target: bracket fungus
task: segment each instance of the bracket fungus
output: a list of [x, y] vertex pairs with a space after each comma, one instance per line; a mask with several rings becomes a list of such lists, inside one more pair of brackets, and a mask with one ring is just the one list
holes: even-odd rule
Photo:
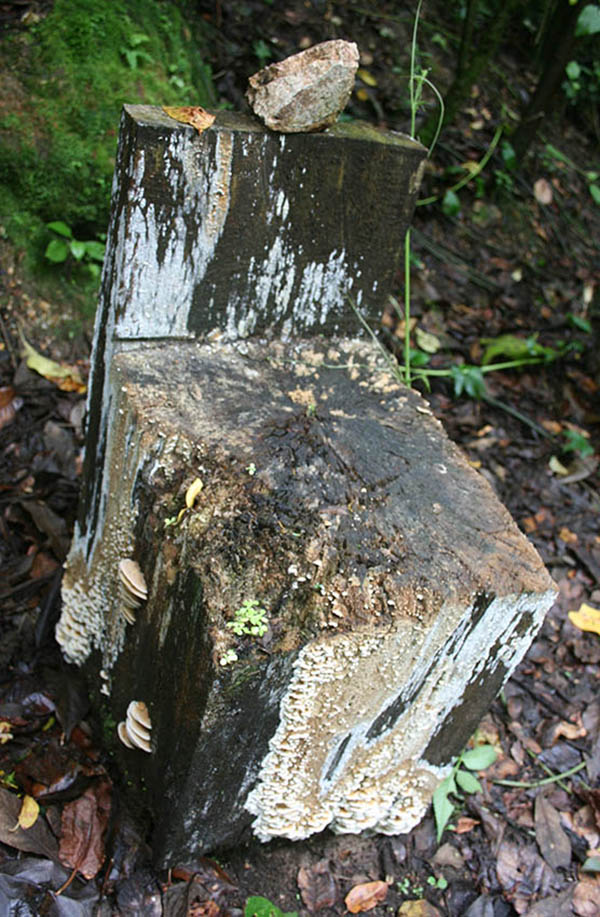
[[118, 570], [119, 582], [119, 589], [121, 600], [121, 611], [126, 621], [133, 625], [136, 619], [134, 613], [148, 597], [148, 591], [146, 581], [138, 563], [131, 559], [122, 559], [119, 564]]
[[140, 749], [151, 754], [151, 733], [152, 725], [146, 704], [140, 701], [133, 700], [128, 706], [126, 713], [126, 720], [119, 723], [117, 727], [117, 732], [120, 740], [128, 749]]

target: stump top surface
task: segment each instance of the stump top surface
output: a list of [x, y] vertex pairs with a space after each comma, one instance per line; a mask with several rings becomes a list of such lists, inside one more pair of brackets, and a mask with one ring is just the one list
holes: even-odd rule
[[[260, 518], [284, 539], [290, 536], [304, 539], [307, 559], [314, 561], [334, 556], [334, 565], [348, 583], [372, 580], [392, 615], [404, 612], [425, 619], [449, 600], [462, 602], [476, 595], [504, 595], [551, 590], [553, 585], [538, 556], [486, 482], [467, 462], [420, 396], [397, 383], [370, 343], [316, 340], [290, 345], [252, 341], [236, 345], [183, 343], [120, 353], [115, 359], [120, 385], [126, 384], [140, 424], [167, 438], [178, 431], [200, 446], [205, 502], [217, 501], [221, 487], [239, 487], [250, 513]], [[353, 566], [346, 570], [344, 551]]]
[[[422, 151], [422, 145], [409, 136], [400, 132], [383, 129], [369, 123], [360, 121], [348, 122], [337, 122], [321, 132], [278, 135], [268, 129], [255, 116], [231, 111], [216, 111], [214, 124], [208, 130], [237, 131], [250, 134], [267, 134], [273, 136], [279, 136], [284, 143], [304, 143], [308, 137], [311, 143], [325, 142], [339, 139], [369, 143], [385, 144]], [[148, 105], [124, 105], [124, 112], [140, 126], [184, 132], [195, 134], [195, 128], [169, 117], [161, 108]]]

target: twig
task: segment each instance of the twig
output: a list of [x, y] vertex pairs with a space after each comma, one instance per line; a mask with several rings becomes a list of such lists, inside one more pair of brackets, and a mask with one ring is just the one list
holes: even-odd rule
[[552, 773], [551, 769], [548, 767], [536, 757], [536, 763], [552, 776], [530, 783], [521, 781], [501, 780], [492, 780], [493, 783], [499, 785], [527, 789], [536, 788], [553, 783], [557, 783], [569, 793], [573, 793], [571, 789], [561, 782], [564, 779], [577, 773], [586, 767], [586, 762], [581, 762], [568, 770], [557, 775]]

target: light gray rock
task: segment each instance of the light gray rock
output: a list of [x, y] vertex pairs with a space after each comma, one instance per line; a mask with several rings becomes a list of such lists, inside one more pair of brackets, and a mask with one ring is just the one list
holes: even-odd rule
[[333, 40], [318, 44], [304, 51], [262, 69], [249, 78], [249, 86], [246, 96], [254, 112], [270, 129], [285, 133], [312, 132], [321, 130], [334, 123], [347, 104], [353, 88], [355, 76], [359, 61], [359, 53], [356, 43], [339, 40]]

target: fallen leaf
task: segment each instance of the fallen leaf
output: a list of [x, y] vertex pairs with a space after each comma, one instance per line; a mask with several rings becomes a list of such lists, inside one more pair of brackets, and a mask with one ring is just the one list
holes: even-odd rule
[[553, 194], [552, 187], [546, 179], [540, 177], [534, 184], [534, 195], [536, 200], [543, 205], [549, 205], [553, 199]]
[[597, 917], [600, 912], [600, 882], [597, 878], [591, 879], [586, 878], [578, 882], [575, 887], [572, 902], [572, 906], [575, 914], [579, 917]]
[[578, 610], [569, 610], [568, 615], [569, 619], [575, 626], [581, 630], [595, 633], [600, 635], [600, 610], [594, 608], [583, 602]]
[[57, 843], [45, 820], [39, 816], [29, 829], [25, 830], [18, 824], [19, 813], [22, 807], [20, 799], [14, 794], [0, 787], [0, 842], [22, 851], [36, 854], [55, 859], [57, 852]]
[[28, 795], [24, 796], [19, 814], [17, 826], [25, 830], [31, 828], [35, 823], [39, 814], [39, 805], [35, 799]]
[[163, 106], [163, 111], [170, 117], [182, 123], [188, 124], [195, 128], [199, 134], [212, 126], [216, 116], [208, 112], [199, 106], [174, 107], [170, 106]]
[[64, 391], [74, 391], [82, 394], [86, 392], [86, 386], [81, 376], [76, 368], [72, 366], [59, 364], [41, 355], [32, 347], [21, 333], [22, 353], [26, 361], [27, 367], [52, 382], [60, 389]]
[[455, 833], [460, 834], [467, 833], [473, 830], [473, 828], [480, 824], [479, 820], [466, 816], [461, 816], [457, 821], [455, 827]]
[[192, 508], [197, 497], [203, 489], [203, 481], [197, 477], [188, 488], [185, 495], [185, 502], [188, 509]]
[[429, 354], [434, 354], [441, 349], [441, 342], [437, 336], [418, 327], [415, 330], [415, 337], [418, 347], [425, 352]]
[[364, 68], [359, 68], [357, 71], [356, 76], [362, 80], [367, 86], [373, 87], [377, 86], [377, 80], [368, 70]]
[[564, 542], [568, 544], [576, 544], [578, 540], [577, 534], [573, 532], [567, 527], [563, 526], [558, 533], [558, 537]]
[[326, 908], [333, 908], [337, 899], [337, 888], [334, 876], [332, 874], [329, 860], [324, 859], [309, 867], [301, 867], [298, 872], [297, 881], [303, 902], [307, 909], [312, 912]]
[[64, 806], [61, 822], [61, 835], [59, 853], [60, 862], [71, 869], [75, 869], [87, 879], [94, 878], [102, 866], [105, 858], [103, 839], [103, 835], [107, 825], [110, 812], [111, 787], [107, 780], [100, 780], [95, 785], [88, 788], [82, 796]]
[[399, 917], [440, 917], [440, 911], [423, 898], [418, 900], [405, 901], [400, 907], [397, 913]]
[[570, 865], [572, 852], [569, 839], [562, 827], [559, 813], [541, 792], [535, 799], [534, 817], [536, 840], [544, 860], [553, 868], [566, 868]]
[[554, 473], [563, 476], [569, 475], [569, 470], [565, 466], [555, 455], [550, 457], [548, 464], [549, 469]]
[[351, 913], [357, 913], [370, 910], [377, 906], [380, 902], [384, 901], [387, 895], [389, 887], [387, 883], [381, 880], [371, 882], [358, 884], [352, 888], [345, 898], [345, 903], [347, 910]]
[[23, 399], [17, 396], [13, 386], [0, 387], [0, 429], [12, 422], [18, 410], [23, 406]]

